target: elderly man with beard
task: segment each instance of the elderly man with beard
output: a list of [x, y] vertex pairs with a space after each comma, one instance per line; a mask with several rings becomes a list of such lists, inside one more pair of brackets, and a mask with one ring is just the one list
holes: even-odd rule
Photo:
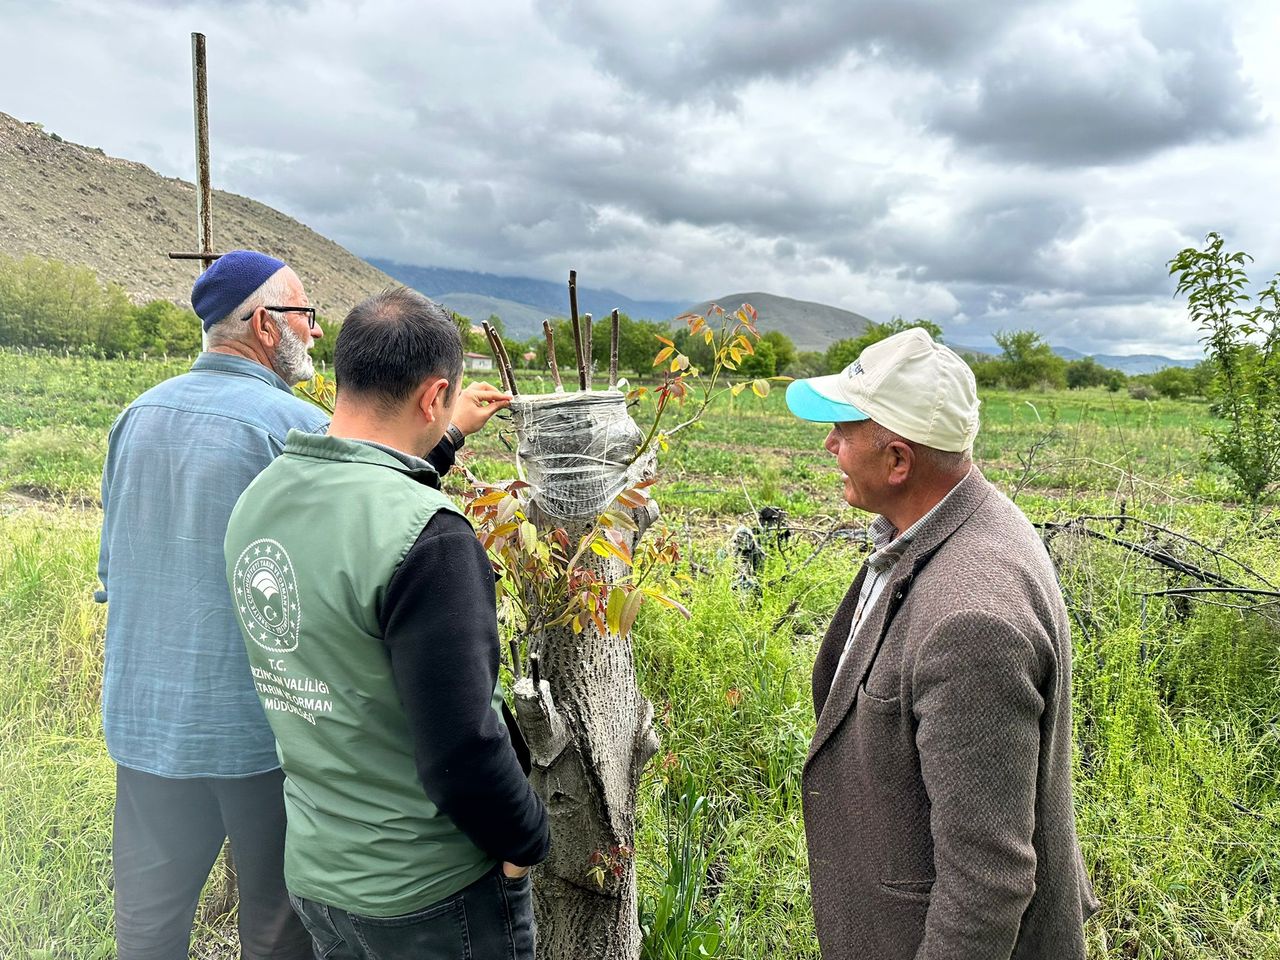
[[[258, 699], [224, 575], [223, 542], [232, 508], [247, 485], [282, 452], [290, 429], [319, 432], [328, 425], [323, 412], [292, 394], [292, 386], [314, 375], [309, 349], [322, 335], [298, 275], [282, 261], [255, 251], [239, 250], [220, 257], [194, 284], [191, 304], [203, 323], [206, 348], [189, 371], [147, 390], [124, 411], [111, 428], [102, 485], [103, 516], [97, 601], [108, 603], [102, 702], [105, 738], [118, 775], [113, 840], [116, 939], [120, 960], [173, 960], [186, 957], [198, 897], [225, 838], [230, 836], [240, 892], [239, 929], [242, 957], [280, 960], [312, 957], [311, 939], [291, 909], [283, 879], [284, 812], [281, 771], [272, 733]], [[508, 399], [485, 383], [464, 390], [448, 432], [430, 455], [441, 474], [453, 464], [455, 450]]]

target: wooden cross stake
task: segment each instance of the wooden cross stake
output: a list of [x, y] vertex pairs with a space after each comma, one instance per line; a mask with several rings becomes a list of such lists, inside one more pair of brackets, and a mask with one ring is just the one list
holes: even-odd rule
[[192, 33], [193, 92], [194, 102], [197, 177], [196, 182], [196, 207], [198, 252], [169, 252], [168, 257], [175, 260], [201, 260], [202, 270], [207, 269], [220, 255], [212, 251], [212, 196], [210, 172], [205, 36], [200, 33]]

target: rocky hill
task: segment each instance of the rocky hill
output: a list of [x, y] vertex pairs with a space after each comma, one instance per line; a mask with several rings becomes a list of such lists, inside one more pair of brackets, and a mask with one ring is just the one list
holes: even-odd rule
[[[0, 112], [0, 253], [16, 257], [31, 255], [92, 267], [102, 279], [119, 283], [136, 303], [163, 298], [188, 306], [191, 286], [200, 269], [197, 261], [170, 261], [167, 252], [192, 250], [195, 245], [195, 187], [189, 182], [161, 176], [142, 164], [106, 156], [99, 150], [74, 144]], [[313, 304], [328, 318], [339, 319], [358, 300], [394, 282], [390, 277], [294, 219], [249, 198], [215, 190], [212, 204], [215, 249], [254, 248], [282, 258], [299, 272]]]

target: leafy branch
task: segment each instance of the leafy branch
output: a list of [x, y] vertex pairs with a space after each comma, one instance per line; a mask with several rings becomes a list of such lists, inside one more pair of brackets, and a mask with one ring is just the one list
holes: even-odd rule
[[[771, 381], [788, 382], [790, 377], [776, 376], [723, 384], [726, 371], [736, 371], [746, 357], [754, 354], [761, 335], [757, 327], [758, 314], [753, 306], [746, 302], [731, 314], [714, 302], [704, 314], [690, 313], [676, 319], [687, 324], [691, 336], [701, 336], [712, 352], [712, 367], [707, 377], [691, 363], [690, 358], [679, 350], [673, 340], [662, 336], [655, 337], [664, 345], [653, 361], [653, 367], [662, 367], [663, 381], [656, 391], [657, 402], [653, 421], [634, 459], [643, 455], [655, 440], [664, 451], [670, 437], [699, 421], [714, 401], [727, 393], [735, 397], [749, 387], [760, 398], [768, 397]], [[691, 415], [670, 430], [660, 433], [659, 428], [672, 398], [683, 404], [694, 390], [701, 395]], [[641, 387], [628, 394], [628, 402], [647, 394], [647, 388]], [[718, 328], [712, 325], [713, 316], [720, 321]]]

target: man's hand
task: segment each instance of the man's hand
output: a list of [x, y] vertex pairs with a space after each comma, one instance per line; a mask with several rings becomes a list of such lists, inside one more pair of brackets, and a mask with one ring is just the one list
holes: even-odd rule
[[520, 879], [527, 875], [530, 871], [530, 867], [524, 866], [518, 866], [509, 862], [503, 862], [502, 867], [502, 871], [504, 876], [509, 879]]
[[453, 413], [452, 423], [466, 436], [470, 436], [482, 428], [496, 412], [509, 406], [512, 397], [486, 382], [475, 382], [463, 389], [459, 397]]

